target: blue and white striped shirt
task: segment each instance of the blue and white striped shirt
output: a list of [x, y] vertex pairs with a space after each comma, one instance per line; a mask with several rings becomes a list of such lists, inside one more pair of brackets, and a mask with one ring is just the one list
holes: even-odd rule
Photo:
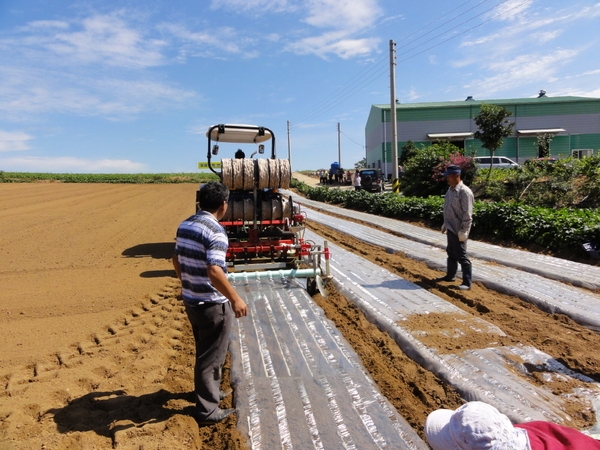
[[220, 266], [227, 274], [226, 255], [228, 240], [225, 230], [213, 215], [207, 212], [200, 211], [184, 221], [178, 226], [175, 250], [181, 268], [182, 286], [182, 294], [184, 302], [192, 305], [201, 302], [224, 303], [228, 300], [212, 284], [208, 275], [208, 265]]

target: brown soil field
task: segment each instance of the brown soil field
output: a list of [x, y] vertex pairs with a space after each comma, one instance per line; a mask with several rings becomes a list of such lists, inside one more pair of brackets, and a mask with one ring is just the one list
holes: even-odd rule
[[[235, 415], [219, 425], [199, 428], [190, 415], [192, 408], [193, 342], [170, 261], [177, 224], [194, 211], [195, 185], [129, 185], [39, 183], [31, 184], [0, 184], [0, 399], [0, 449], [246, 449], [246, 439], [237, 432]], [[546, 314], [519, 299], [491, 291], [478, 284], [469, 292], [460, 292], [429, 281], [440, 274], [417, 262], [355, 240], [321, 225], [311, 227], [323, 236], [416, 283], [473, 314], [499, 326], [508, 335], [505, 344], [521, 342], [551, 354], [568, 367], [600, 381], [600, 356], [593, 349], [600, 348], [600, 337], [563, 316]], [[368, 322], [355, 307], [333, 291], [326, 300], [316, 294], [315, 299], [351, 343], [383, 393], [420, 434], [426, 414], [440, 407], [455, 408], [463, 402], [456, 392], [404, 355], [391, 338]], [[574, 417], [574, 426], [583, 427], [595, 421], [590, 408], [574, 402], [568, 412]], [[415, 326], [425, 330], [443, 326], [434, 315], [414, 319]], [[466, 349], [479, 343], [466, 339], [453, 345]], [[443, 351], [445, 343], [434, 339], [428, 344]], [[557, 385], [556, 390], [573, 388]]]

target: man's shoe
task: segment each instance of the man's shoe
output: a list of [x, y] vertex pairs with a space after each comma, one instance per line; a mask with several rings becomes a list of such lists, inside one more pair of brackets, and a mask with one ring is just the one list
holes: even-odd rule
[[452, 282], [456, 280], [456, 279], [457, 278], [453, 277], [443, 276], [445, 277], [440, 277], [435, 279], [434, 281], [439, 282]]
[[233, 392], [231, 389], [230, 390], [224, 391], [220, 391], [219, 395], [219, 399], [222, 400], [226, 398], [232, 394]]
[[213, 425], [218, 423], [222, 421], [228, 417], [236, 411], [233, 407], [229, 409], [220, 409], [210, 418], [206, 419], [202, 419], [195, 418], [199, 426]]
[[466, 285], [462, 284], [458, 286], [458, 289], [463, 290], [470, 290], [471, 288], [471, 286]]

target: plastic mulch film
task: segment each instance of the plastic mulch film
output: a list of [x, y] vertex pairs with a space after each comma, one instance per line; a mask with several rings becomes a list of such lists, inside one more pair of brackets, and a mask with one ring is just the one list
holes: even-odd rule
[[[549, 313], [558, 313], [566, 315], [578, 323], [596, 331], [600, 331], [600, 295], [587, 289], [574, 287], [544, 276], [532, 273], [534, 266], [538, 274], [555, 267], [559, 273], [562, 266], [570, 266], [572, 270], [565, 270], [561, 277], [569, 283], [582, 285], [581, 277], [587, 271], [599, 271], [596, 267], [548, 257], [543, 258], [547, 263], [532, 259], [526, 269], [522, 270], [515, 268], [516, 263], [527, 265], [525, 257], [516, 257], [513, 250], [509, 250], [508, 256], [502, 256], [502, 247], [496, 247], [494, 255], [498, 255], [497, 259], [491, 260], [492, 252], [488, 257], [488, 261], [480, 260], [474, 256], [472, 249], [476, 246], [474, 241], [469, 241], [469, 254], [473, 263], [473, 280], [478, 281], [490, 288], [511, 295], [515, 295]], [[413, 239], [401, 238], [373, 228], [333, 217], [311, 209], [305, 209], [308, 220], [327, 225], [337, 230], [372, 244], [382, 246], [389, 252], [402, 252], [411, 258], [426, 262], [430, 267], [440, 270], [445, 270], [447, 257], [444, 249], [438, 245], [426, 244]], [[513, 267], [499, 266], [506, 261], [514, 258]], [[382, 217], [370, 216], [372, 221], [376, 217], [378, 227], [382, 225]], [[417, 227], [422, 237], [427, 230]], [[436, 232], [445, 243], [445, 236]], [[480, 246], [488, 244], [476, 243]]]
[[[543, 420], [569, 425], [571, 419], [564, 411], [563, 406], [570, 395], [555, 395], [551, 389], [529, 383], [534, 378], [527, 367], [535, 367], [536, 375], [549, 381], [559, 376], [565, 379], [574, 378], [591, 383], [589, 391], [577, 393], [583, 404], [588, 400], [593, 403], [600, 398], [600, 390], [591, 379], [570, 370], [548, 355], [530, 346], [503, 347], [494, 345], [494, 336], [505, 335], [499, 328], [467, 313], [414, 284], [400, 278], [352, 253], [330, 243], [332, 255], [331, 264], [334, 285], [347, 298], [358, 306], [369, 320], [392, 336], [399, 346], [408, 356], [455, 388], [466, 401], [479, 400], [493, 405], [516, 422]], [[442, 352], [423, 343], [424, 333], [420, 330], [413, 330], [408, 326], [414, 314], [429, 314], [433, 313], [447, 314], [446, 325], [439, 333], [451, 331], [448, 341], [466, 332], [485, 334], [489, 341], [485, 348], [473, 349], [458, 353]], [[320, 238], [307, 230], [306, 237], [313, 240]]]
[[236, 321], [231, 345], [232, 361], [232, 383], [235, 388], [235, 404], [238, 414], [238, 428], [247, 435], [252, 449], [296, 448], [335, 449], [373, 449], [377, 448], [424, 449], [429, 448], [379, 391], [350, 346], [307, 293], [304, 279], [285, 279], [275, 273], [271, 279], [253, 279], [247, 276], [234, 282], [235, 287], [246, 300], [249, 311], [248, 316]]
[[[592, 290], [600, 288], [600, 267], [588, 265], [516, 249], [511, 249], [472, 240], [468, 240], [469, 256], [484, 260], [495, 261], [506, 266], [517, 268], [549, 278], [570, 283], [574, 285]], [[294, 195], [294, 201], [312, 208], [316, 208], [378, 225], [412, 240], [445, 249], [446, 245], [446, 237], [441, 232], [417, 226], [398, 220], [346, 209], [310, 200]]]

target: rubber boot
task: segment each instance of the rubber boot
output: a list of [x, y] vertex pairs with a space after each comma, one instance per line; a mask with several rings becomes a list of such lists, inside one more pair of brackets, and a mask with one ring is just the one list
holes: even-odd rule
[[468, 290], [471, 288], [472, 280], [472, 265], [470, 264], [466, 264], [461, 266], [462, 274], [462, 284], [458, 287], [463, 290]]
[[443, 277], [437, 278], [435, 281], [439, 282], [442, 281], [450, 282], [455, 281], [457, 271], [458, 267], [458, 263], [456, 260], [452, 260], [449, 258], [447, 258], [447, 274]]

